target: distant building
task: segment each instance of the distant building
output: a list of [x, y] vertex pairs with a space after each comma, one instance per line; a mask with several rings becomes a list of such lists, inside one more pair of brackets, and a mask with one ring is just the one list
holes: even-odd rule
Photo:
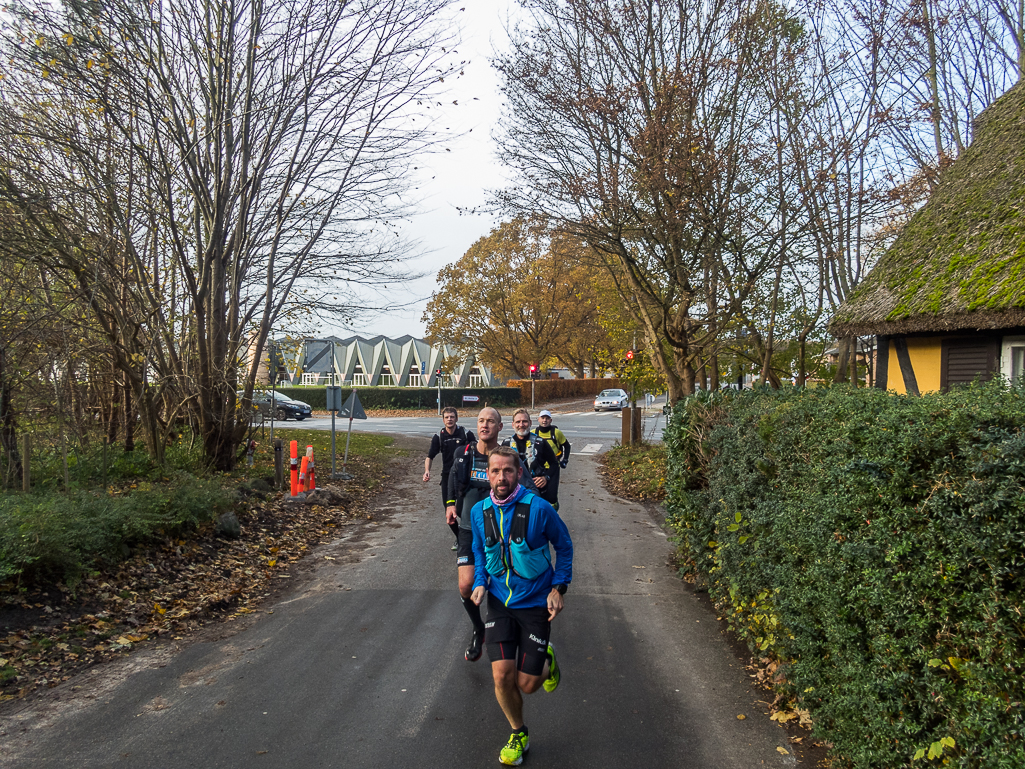
[[319, 339], [306, 339], [290, 353], [282, 353], [282, 364], [292, 385], [308, 386], [333, 384], [347, 386], [435, 387], [439, 385], [437, 371], [442, 370], [441, 385], [459, 387], [489, 387], [497, 384], [491, 370], [477, 362], [472, 356], [468, 358], [460, 356], [449, 345], [433, 346], [423, 340], [406, 335], [395, 339], [382, 336], [341, 338], [332, 336]]

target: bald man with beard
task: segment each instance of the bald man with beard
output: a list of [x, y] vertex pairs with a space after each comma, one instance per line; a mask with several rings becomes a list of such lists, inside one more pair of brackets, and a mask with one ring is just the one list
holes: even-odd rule
[[[484, 643], [485, 629], [479, 606], [470, 600], [475, 574], [475, 564], [473, 548], [473, 537], [469, 513], [476, 503], [490, 496], [491, 489], [488, 479], [488, 454], [499, 445], [499, 435], [503, 427], [502, 417], [498, 411], [491, 407], [484, 407], [477, 417], [477, 440], [456, 453], [449, 479], [450, 485], [448, 499], [456, 502], [446, 508], [446, 519], [449, 524], [458, 523], [457, 566], [460, 599], [473, 625], [473, 632], [470, 643], [464, 654], [464, 659], [473, 663], [481, 657]], [[522, 484], [531, 490], [536, 491], [528, 470]]]

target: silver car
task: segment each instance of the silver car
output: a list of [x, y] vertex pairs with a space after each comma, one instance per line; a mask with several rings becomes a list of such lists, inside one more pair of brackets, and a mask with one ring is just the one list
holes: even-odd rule
[[593, 407], [596, 412], [604, 410], [620, 410], [629, 405], [629, 397], [625, 390], [619, 389], [606, 389], [596, 396], [594, 402]]

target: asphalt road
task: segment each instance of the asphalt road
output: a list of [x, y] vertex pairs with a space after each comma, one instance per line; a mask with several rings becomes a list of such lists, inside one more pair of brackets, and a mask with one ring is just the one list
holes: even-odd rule
[[[443, 769], [495, 766], [509, 729], [494, 698], [488, 663], [462, 660], [470, 626], [456, 595], [452, 535], [442, 521], [437, 486], [420, 484], [421, 458], [410, 456], [390, 498], [381, 500], [381, 521], [315, 552], [313, 572], [300, 588], [276, 601], [237, 632], [181, 648], [145, 651], [76, 679], [77, 693], [61, 686], [21, 711], [7, 711], [0, 723], [0, 765], [12, 767], [157, 767], [164, 769], [279, 767], [419, 767]], [[708, 611], [669, 570], [667, 539], [643, 507], [616, 500], [601, 489], [594, 458], [576, 457], [562, 478], [562, 511], [575, 543], [574, 579], [552, 633], [564, 675], [558, 691], [528, 696], [525, 711], [532, 742], [524, 767], [727, 769], [793, 766], [784, 731], [766, 717], [757, 703], [764, 695], [748, 687], [746, 672], [728, 647]]]
[[[622, 433], [622, 414], [616, 411], [608, 412], [553, 410], [553, 421], [563, 432], [571, 443], [573, 453], [601, 453], [620, 440]], [[353, 420], [353, 432], [393, 433], [416, 437], [422, 437], [429, 441], [431, 435], [442, 428], [441, 417], [371, 417], [365, 420]], [[661, 440], [665, 419], [660, 412], [661, 404], [657, 404], [644, 415], [644, 435], [647, 440]], [[294, 421], [276, 422], [276, 429], [300, 426], [305, 429], [331, 430], [331, 417], [313, 417], [298, 423]], [[468, 429], [474, 429], [477, 409], [461, 409], [460, 424]], [[336, 418], [336, 429], [344, 451], [344, 435], [348, 427], [348, 420]], [[504, 437], [512, 435], [511, 416], [513, 409], [502, 409], [505, 422]], [[539, 408], [532, 411], [536, 428], [536, 415]]]

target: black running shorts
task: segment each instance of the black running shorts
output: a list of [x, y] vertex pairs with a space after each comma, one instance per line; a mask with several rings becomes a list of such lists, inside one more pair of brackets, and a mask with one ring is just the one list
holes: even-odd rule
[[488, 610], [486, 624], [486, 644], [489, 660], [493, 661], [515, 659], [518, 670], [529, 675], [541, 676], [546, 659], [550, 628], [548, 607], [537, 607], [522, 609], [509, 609], [488, 592]]
[[457, 554], [457, 566], [475, 566], [475, 560], [472, 547], [473, 537], [472, 530], [460, 527], [458, 531]]

